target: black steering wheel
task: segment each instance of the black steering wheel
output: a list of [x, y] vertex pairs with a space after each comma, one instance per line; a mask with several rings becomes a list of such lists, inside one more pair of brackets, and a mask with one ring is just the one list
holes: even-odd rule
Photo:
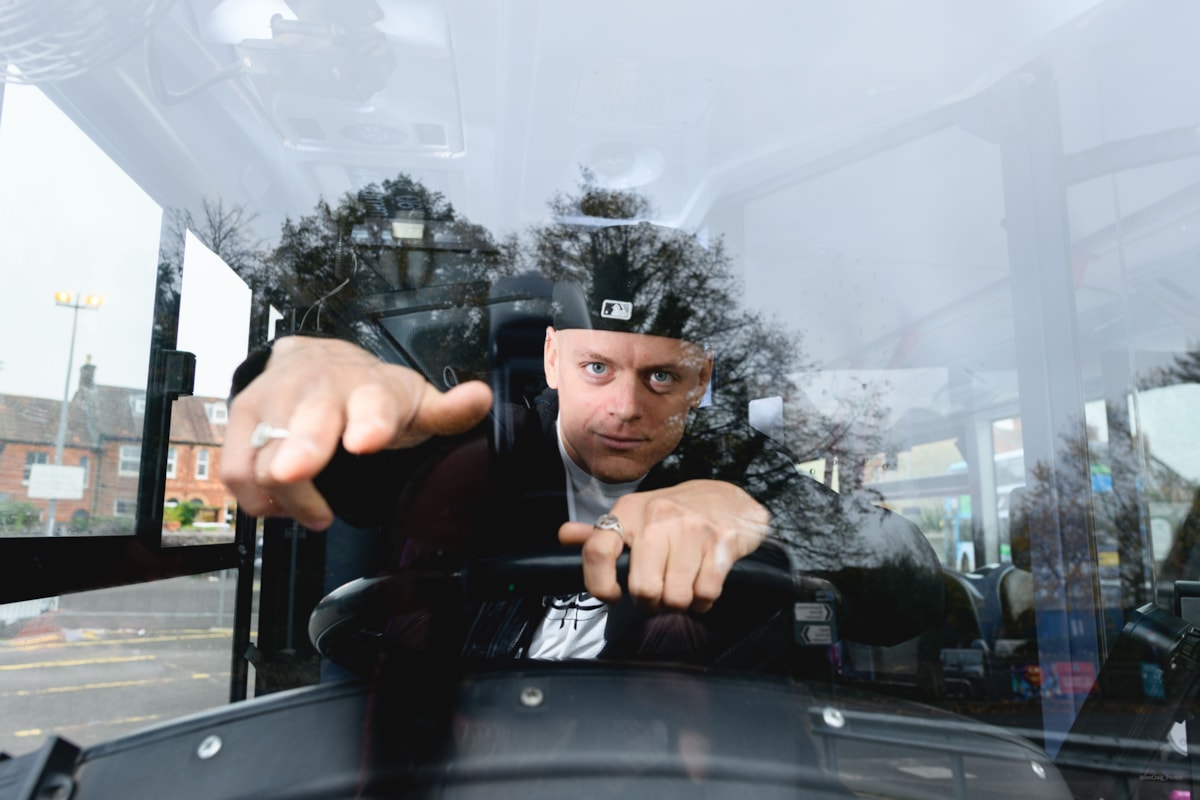
[[[397, 649], [390, 630], [395, 621], [396, 598], [403, 592], [419, 597], [434, 611], [438, 605], [472, 605], [486, 601], [571, 594], [583, 591], [580, 550], [560, 547], [554, 551], [497, 555], [469, 559], [450, 567], [416, 568], [381, 577], [356, 579], [336, 589], [320, 601], [311, 614], [308, 627], [310, 639], [320, 654], [346, 669], [361, 674], [369, 672], [381, 654]], [[825, 581], [794, 573], [785, 564], [752, 556], [735, 562], [728, 575], [718, 605], [733, 598], [753, 596], [757, 603], [791, 611], [794, 603], [810, 601], [823, 592], [833, 593], [832, 585]], [[617, 559], [618, 583], [627, 586], [629, 552]]]

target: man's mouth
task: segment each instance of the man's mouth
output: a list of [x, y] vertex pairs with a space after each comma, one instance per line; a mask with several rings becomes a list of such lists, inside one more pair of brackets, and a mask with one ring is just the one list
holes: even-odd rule
[[642, 437], [633, 437], [599, 433], [595, 433], [594, 436], [599, 442], [609, 449], [626, 451], [634, 449], [644, 444], [647, 440]]

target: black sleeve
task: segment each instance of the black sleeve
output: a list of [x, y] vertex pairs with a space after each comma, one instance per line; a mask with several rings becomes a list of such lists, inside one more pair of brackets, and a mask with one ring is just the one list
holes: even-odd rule
[[244, 360], [235, 370], [233, 375], [229, 398], [231, 400], [244, 389], [263, 372], [272, 352], [270, 345], [262, 345], [252, 349]]

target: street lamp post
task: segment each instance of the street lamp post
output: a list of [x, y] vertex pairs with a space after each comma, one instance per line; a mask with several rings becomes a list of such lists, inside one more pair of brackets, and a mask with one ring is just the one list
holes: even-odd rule
[[[55, 444], [54, 464], [61, 467], [68, 419], [69, 391], [73, 366], [73, 358], [79, 309], [98, 310], [103, 301], [99, 295], [90, 295], [82, 296], [68, 292], [58, 292], [54, 295], [57, 306], [71, 308], [73, 312], [71, 337], [64, 392]], [[48, 508], [47, 536], [54, 535], [56, 508], [56, 498], [50, 498]]]

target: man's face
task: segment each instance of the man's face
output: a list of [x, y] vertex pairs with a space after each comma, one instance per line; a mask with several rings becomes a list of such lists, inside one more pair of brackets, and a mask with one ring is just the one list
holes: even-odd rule
[[544, 352], [545, 374], [550, 387], [558, 390], [562, 436], [568, 456], [595, 478], [611, 483], [637, 480], [675, 449], [681, 439], [689, 409], [699, 404], [711, 374], [711, 358], [696, 344], [664, 337], [622, 332], [573, 329], [558, 331], [548, 328]]

